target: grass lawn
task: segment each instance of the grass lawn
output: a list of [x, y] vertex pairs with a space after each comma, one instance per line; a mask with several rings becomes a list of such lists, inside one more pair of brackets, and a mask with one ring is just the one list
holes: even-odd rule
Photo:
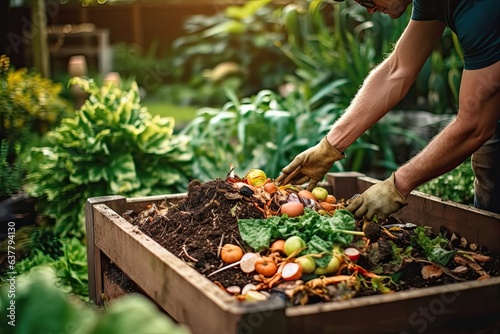
[[200, 108], [192, 106], [179, 106], [170, 104], [166, 102], [150, 100], [146, 99], [142, 101], [142, 105], [148, 108], [148, 111], [153, 115], [157, 115], [173, 117], [175, 120], [176, 125], [185, 124], [192, 120], [196, 116], [196, 112]]

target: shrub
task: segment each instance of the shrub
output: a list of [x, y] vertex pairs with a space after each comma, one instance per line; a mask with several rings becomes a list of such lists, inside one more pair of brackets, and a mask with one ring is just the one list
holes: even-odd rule
[[225, 100], [224, 87], [230, 86], [240, 98], [256, 93], [260, 89], [265, 88], [270, 89], [276, 87], [282, 83], [284, 75], [293, 72], [293, 63], [284, 57], [276, 46], [283, 41], [285, 35], [277, 23], [276, 8], [281, 7], [268, 0], [245, 1], [242, 5], [235, 5], [229, 6], [219, 13], [211, 16], [199, 15], [192, 16], [185, 22], [184, 26], [186, 33], [175, 40], [172, 47], [175, 51], [173, 60], [174, 66], [178, 71], [177, 76], [181, 81], [188, 82], [195, 94], [190, 97], [192, 104], [210, 106], [223, 104]]
[[177, 193], [186, 189], [190, 174], [191, 153], [187, 148], [188, 139], [183, 136], [173, 135], [174, 122], [172, 118], [153, 116], [140, 104], [139, 90], [135, 82], [128, 92], [111, 84], [100, 88], [91, 80], [73, 78], [70, 84], [78, 84], [90, 95], [75, 117], [63, 119], [60, 126], [47, 134], [50, 146], [35, 148], [28, 159], [27, 192], [38, 198], [37, 205], [39, 212], [55, 220], [55, 231], [62, 236], [75, 236], [82, 241], [84, 233], [84, 206], [87, 198], [106, 195], [143, 196], [156, 194]]
[[319, 111], [313, 114], [308, 110], [308, 106], [299, 92], [292, 93], [285, 98], [270, 90], [262, 90], [254, 96], [239, 99], [228, 91], [231, 101], [227, 103], [221, 108], [203, 108], [199, 110], [197, 117], [183, 129], [183, 133], [191, 137], [190, 145], [198, 158], [194, 161], [193, 172], [199, 179], [206, 180], [225, 176], [232, 163], [236, 168], [236, 172], [242, 172], [252, 168], [258, 168], [264, 170], [269, 177], [274, 178], [278, 176], [282, 167], [292, 159], [293, 152], [305, 149], [319, 136], [326, 133], [332, 120], [332, 116], [325, 112]]
[[72, 107], [68, 101], [60, 97], [62, 86], [42, 77], [40, 73], [31, 72], [24, 68], [16, 70], [9, 69], [9, 58], [1, 55], [0, 62], [1, 68], [0, 72], [0, 139], [6, 140], [9, 145], [9, 159], [13, 161], [14, 149], [18, 146], [19, 153], [30, 149], [32, 145], [37, 145], [44, 134], [57, 125], [63, 117], [70, 115]]
[[42, 267], [29, 274], [20, 276], [16, 280], [15, 303], [15, 318], [7, 306], [14, 300], [9, 291], [10, 284], [3, 286], [0, 292], [0, 304], [5, 306], [0, 311], [0, 315], [3, 320], [0, 324], [0, 332], [5, 333], [69, 333], [92, 334], [121, 334], [154, 333], [186, 334], [191, 333], [187, 327], [176, 323], [166, 315], [159, 311], [153, 302], [141, 295], [128, 295], [99, 310], [72, 298], [66, 295], [56, 288], [57, 280], [52, 269], [46, 267]]
[[84, 244], [76, 238], [66, 238], [60, 239], [58, 235], [54, 234], [52, 228], [43, 227], [34, 229], [31, 233], [31, 238], [30, 242], [31, 252], [22, 259], [17, 261], [15, 267], [15, 272], [19, 275], [32, 271], [35, 267], [48, 266], [54, 269], [57, 280], [58, 286], [60, 290], [78, 297], [84, 301], [88, 301], [88, 277], [87, 250]]
[[0, 184], [2, 185], [0, 188], [0, 198], [12, 195], [16, 193], [21, 189], [23, 177], [23, 172], [24, 170], [18, 158], [14, 162], [10, 163], [8, 158], [9, 146], [6, 140], [2, 140], [0, 144]]
[[470, 159], [469, 159], [456, 168], [449, 172], [422, 185], [416, 190], [445, 199], [472, 206], [474, 203], [474, 174], [471, 165]]

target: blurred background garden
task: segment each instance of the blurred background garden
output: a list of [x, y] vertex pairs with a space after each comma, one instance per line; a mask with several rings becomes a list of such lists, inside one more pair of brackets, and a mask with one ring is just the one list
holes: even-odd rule
[[[51, 276], [58, 288], [52, 292], [89, 302], [84, 209], [87, 198], [108, 195], [132, 197], [185, 192], [191, 179], [204, 181], [225, 177], [232, 163], [240, 176], [251, 168], [260, 168], [273, 179], [296, 154], [317, 143], [349, 104], [368, 72], [388, 54], [410, 18], [411, 6], [401, 18], [394, 20], [380, 13], [370, 15], [356, 2], [264, 0], [162, 0], [109, 1], [75, 0], [10, 0], [0, 4], [0, 141], [0, 222], [2, 286], [6, 287], [13, 272], [20, 279], [27, 273], [53, 267]], [[347, 158], [335, 164], [331, 171], [357, 171], [381, 180], [418, 152], [456, 113], [462, 63], [461, 53], [452, 31], [446, 31], [438, 48], [433, 52], [406, 98], [348, 149]], [[474, 179], [468, 160], [453, 171], [420, 187], [420, 191], [468, 205], [472, 204]], [[9, 240], [14, 240], [8, 229], [15, 222], [15, 253], [9, 253]], [[45, 283], [24, 278], [27, 287]], [[67, 308], [69, 302], [61, 297], [61, 308]], [[27, 302], [34, 288], [25, 290]], [[57, 328], [62, 321], [56, 320], [51, 328]]]

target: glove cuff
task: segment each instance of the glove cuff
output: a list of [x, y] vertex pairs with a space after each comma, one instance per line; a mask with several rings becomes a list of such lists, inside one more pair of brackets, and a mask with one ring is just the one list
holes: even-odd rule
[[334, 160], [337, 161], [338, 161], [346, 157], [346, 155], [345, 154], [338, 151], [335, 147], [331, 145], [326, 136], [321, 140], [324, 142], [324, 145], [329, 147], [329, 149], [332, 153], [332, 158], [336, 159]]
[[395, 172], [393, 172], [390, 177], [389, 180], [392, 186], [395, 193], [399, 198], [395, 199], [397, 202], [403, 206], [409, 205], [406, 199], [399, 191], [396, 187], [395, 184]]

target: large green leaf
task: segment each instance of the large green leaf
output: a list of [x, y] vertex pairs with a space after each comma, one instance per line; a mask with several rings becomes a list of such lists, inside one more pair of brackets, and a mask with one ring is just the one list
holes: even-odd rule
[[[140, 104], [140, 98], [137, 85], [133, 85], [129, 91], [113, 86], [98, 87], [93, 80], [75, 79], [72, 83], [78, 84], [90, 94], [86, 102], [73, 118], [63, 119], [61, 126], [48, 134], [52, 146], [35, 150], [30, 154], [27, 186], [28, 192], [39, 198], [40, 212], [56, 219], [56, 229], [64, 235], [83, 237], [84, 229], [81, 213], [87, 199], [93, 197], [117, 194], [125, 195], [144, 194], [160, 191], [175, 193], [187, 188], [191, 168], [192, 152], [189, 151], [188, 138], [173, 134], [174, 120], [168, 117], [152, 116]], [[168, 164], [168, 172], [160, 171], [163, 164]], [[150, 168], [142, 168], [144, 158]]]

